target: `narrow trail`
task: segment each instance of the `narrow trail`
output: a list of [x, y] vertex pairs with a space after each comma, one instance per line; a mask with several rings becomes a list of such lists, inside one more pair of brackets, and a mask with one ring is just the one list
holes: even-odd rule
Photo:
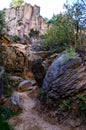
[[36, 104], [36, 100], [35, 99], [28, 96], [27, 95], [26, 93], [22, 93], [25, 95], [21, 97], [23, 97], [23, 102], [22, 106], [23, 110], [22, 113], [17, 116], [13, 117], [9, 120], [9, 124], [15, 129], [13, 130], [62, 130], [58, 127], [56, 126], [58, 125], [53, 125], [47, 122], [41, 117], [39, 117], [41, 116], [37, 114], [37, 111], [36, 113], [34, 109], [34, 113], [33, 110]]

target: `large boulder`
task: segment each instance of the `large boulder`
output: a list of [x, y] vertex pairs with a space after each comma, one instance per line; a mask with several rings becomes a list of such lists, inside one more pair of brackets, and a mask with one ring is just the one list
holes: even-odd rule
[[[72, 96], [77, 94], [82, 93], [86, 90], [86, 67], [85, 63], [86, 61], [78, 55], [75, 55], [74, 58], [70, 59], [71, 58], [67, 59], [65, 54], [61, 54], [60, 56], [56, 58], [49, 68], [44, 79], [44, 82], [43, 82], [41, 99], [46, 102], [50, 99], [54, 99], [54, 101], [58, 101], [60, 99], [65, 98], [69, 96]], [[86, 54], [83, 56], [86, 57]]]

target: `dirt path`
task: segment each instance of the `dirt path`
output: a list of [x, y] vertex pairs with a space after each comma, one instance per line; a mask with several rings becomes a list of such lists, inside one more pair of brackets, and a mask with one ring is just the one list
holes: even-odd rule
[[12, 118], [9, 120], [9, 124], [15, 129], [13, 130], [62, 130], [55, 125], [53, 125], [47, 122], [41, 117], [39, 117], [41, 116], [36, 113], [38, 112], [33, 112], [33, 110], [36, 104], [36, 102], [33, 98], [32, 100], [30, 96], [29, 98], [26, 94], [26, 98], [24, 95], [23, 100], [23, 104], [22, 106], [23, 110], [21, 114], [17, 116]]

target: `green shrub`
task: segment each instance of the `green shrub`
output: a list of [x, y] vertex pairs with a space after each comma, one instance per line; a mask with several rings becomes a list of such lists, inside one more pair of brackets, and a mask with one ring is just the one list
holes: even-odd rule
[[81, 112], [81, 114], [83, 114], [86, 118], [86, 96], [81, 95], [77, 95], [78, 100], [80, 101], [78, 105]]
[[20, 39], [18, 35], [11, 35], [10, 38], [11, 43], [12, 42], [16, 42], [20, 41]]
[[65, 62], [71, 59], [75, 56], [76, 52], [75, 54], [75, 49], [73, 48], [67, 48], [64, 52], [64, 61], [62, 62]]
[[2, 108], [4, 107], [0, 108], [0, 130], [13, 130], [13, 127], [12, 129], [6, 121], [8, 119], [14, 115], [16, 114], [14, 113], [9, 109], [7, 108]]
[[10, 125], [0, 117], [0, 130], [12, 130], [14, 129], [10, 127], [12, 126], [8, 126]]
[[25, 2], [22, 0], [12, 0], [12, 2], [10, 4], [11, 7], [16, 7], [20, 6]]
[[65, 14], [59, 14], [59, 16], [58, 14], [53, 22], [52, 22], [50, 27], [47, 31], [44, 36], [44, 38], [41, 43], [43, 44], [41, 45], [47, 46], [52, 50], [57, 48], [58, 52], [59, 50], [62, 51], [66, 48], [70, 46], [71, 45], [72, 47], [75, 39], [74, 32], [74, 28], [71, 20], [69, 19], [71, 19], [69, 15]]
[[73, 47], [76, 49], [83, 45], [85, 43], [86, 39], [85, 36], [86, 38], [86, 32], [85, 34], [86, 28], [86, 13], [84, 13], [86, 9], [86, 4], [81, 0], [80, 1], [76, 1], [72, 4], [67, 3], [63, 6], [65, 7], [65, 12], [63, 14], [59, 14], [55, 16], [55, 15], [49, 20], [47, 21], [50, 21], [50, 25], [48, 30], [47, 31], [44, 36], [44, 39], [42, 40], [42, 44], [49, 47], [51, 50], [55, 50], [53, 49], [57, 48], [57, 52], [59, 50], [63, 51], [64, 49], [64, 48], [72, 46]]
[[29, 36], [32, 37], [36, 37], [36, 39], [39, 35], [39, 31], [38, 30], [30, 29], [30, 31]]
[[13, 113], [10, 109], [3, 107], [1, 107], [0, 110], [0, 117], [4, 119], [5, 120], [6, 120], [13, 116], [14, 115], [14, 111]]
[[2, 76], [3, 87], [4, 91], [3, 93], [8, 96], [11, 96], [12, 91], [13, 91], [14, 89], [15, 91], [18, 86], [19, 82], [13, 81], [14, 80], [9, 80], [9, 74], [5, 72]]
[[[70, 97], [66, 99], [64, 99], [60, 101], [58, 107], [59, 105], [59, 109], [60, 111], [65, 110], [66, 107], [66, 110], [70, 111], [72, 115], [73, 110], [79, 112], [75, 114], [77, 115], [78, 114], [80, 118], [81, 116], [86, 118], [86, 96], [80, 95], [81, 94], [77, 95], [77, 96], [73, 98], [74, 97]], [[75, 108], [73, 108], [73, 106], [78, 106]]]
[[38, 93], [39, 98], [42, 94], [44, 94], [44, 90], [42, 89], [40, 89]]

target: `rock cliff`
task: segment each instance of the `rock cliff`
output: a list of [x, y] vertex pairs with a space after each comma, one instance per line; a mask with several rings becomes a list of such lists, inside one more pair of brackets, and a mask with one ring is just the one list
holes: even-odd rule
[[41, 15], [40, 17], [40, 7], [36, 5], [32, 6], [29, 4], [25, 3], [25, 4], [19, 7], [13, 8], [15, 7], [10, 8], [5, 11], [5, 17], [7, 25], [7, 30], [10, 36], [11, 35], [18, 35], [22, 37], [23, 37], [23, 34], [29, 35], [27, 34], [31, 31], [29, 30], [32, 29], [40, 31], [40, 34], [43, 34], [47, 27], [47, 25], [42, 17]]

